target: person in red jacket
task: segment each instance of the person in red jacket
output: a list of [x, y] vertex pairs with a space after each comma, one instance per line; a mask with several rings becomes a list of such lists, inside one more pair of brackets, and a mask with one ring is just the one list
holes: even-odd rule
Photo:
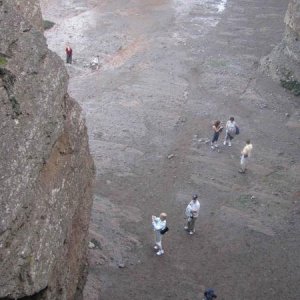
[[69, 46], [67, 46], [65, 52], [66, 50], [66, 63], [72, 64], [72, 48]]

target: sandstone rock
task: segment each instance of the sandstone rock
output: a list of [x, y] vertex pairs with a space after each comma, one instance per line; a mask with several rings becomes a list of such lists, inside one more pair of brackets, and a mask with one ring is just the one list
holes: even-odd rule
[[40, 8], [39, 1], [33, 0], [25, 0], [27, 1], [21, 0], [11, 0], [9, 1], [11, 5], [11, 6], [15, 7], [16, 10], [28, 21], [37, 29], [41, 31], [43, 31], [43, 23], [42, 16]]
[[48, 49], [42, 32], [41, 17], [36, 1], [32, 0], [27, 1], [3, 0], [0, 4], [0, 58], [2, 57], [0, 68], [0, 133], [0, 174], [1, 178], [0, 197], [0, 298], [15, 299], [34, 295], [36, 299], [75, 299], [83, 288], [85, 277], [87, 246], [87, 235], [92, 201], [91, 186], [94, 170], [88, 147], [88, 139], [85, 124], [79, 105], [67, 95], [68, 76], [61, 59]]
[[281, 43], [275, 47], [269, 55], [261, 60], [261, 64], [262, 70], [271, 75], [273, 79], [280, 82], [283, 87], [292, 91], [296, 95], [300, 95], [300, 22], [300, 0], [292, 0], [289, 4], [285, 17], [286, 28], [284, 37]]

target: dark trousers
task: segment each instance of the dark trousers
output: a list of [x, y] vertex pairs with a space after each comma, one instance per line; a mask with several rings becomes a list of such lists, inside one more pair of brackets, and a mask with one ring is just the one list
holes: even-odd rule
[[66, 63], [72, 64], [72, 55], [67, 54], [66, 61]]
[[190, 231], [194, 231], [195, 229], [195, 223], [197, 218], [193, 217], [195, 218], [189, 218], [188, 221], [187, 225], [188, 229], [186, 230]]

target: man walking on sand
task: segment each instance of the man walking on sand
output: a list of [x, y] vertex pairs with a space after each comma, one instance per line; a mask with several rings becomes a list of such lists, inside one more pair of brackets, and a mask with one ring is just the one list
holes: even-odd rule
[[241, 173], [245, 173], [246, 171], [249, 160], [250, 155], [251, 157], [252, 148], [253, 150], [253, 146], [250, 141], [251, 140], [247, 140], [245, 146], [241, 152], [241, 159], [240, 163], [241, 165], [241, 169], [238, 171]]
[[195, 194], [192, 199], [191, 201], [186, 208], [186, 212], [185, 213], [188, 218], [188, 220], [187, 225], [183, 228], [188, 231], [190, 235], [193, 235], [195, 232], [195, 223], [197, 218], [198, 218], [200, 207], [200, 203], [198, 200], [198, 196], [199, 195]]

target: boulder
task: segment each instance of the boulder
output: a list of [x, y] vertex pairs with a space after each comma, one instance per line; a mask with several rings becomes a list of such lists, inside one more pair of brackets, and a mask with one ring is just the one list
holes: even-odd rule
[[300, 0], [292, 0], [290, 2], [284, 19], [286, 26], [284, 37], [280, 44], [276, 46], [268, 56], [264, 57], [261, 61], [262, 70], [269, 74], [273, 79], [280, 82], [282, 86], [292, 91], [296, 95], [300, 95], [300, 25]]

